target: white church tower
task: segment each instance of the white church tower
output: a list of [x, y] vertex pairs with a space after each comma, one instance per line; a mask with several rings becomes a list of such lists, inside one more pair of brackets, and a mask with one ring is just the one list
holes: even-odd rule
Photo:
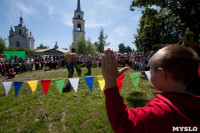
[[34, 49], [34, 45], [35, 41], [33, 37], [31, 31], [30, 34], [29, 34], [28, 30], [24, 24], [23, 23], [23, 19], [21, 14], [20, 20], [18, 26], [13, 26], [15, 27], [15, 31], [13, 31], [12, 25], [10, 30], [9, 33], [9, 46], [12, 46], [18, 48], [24, 48], [33, 50]]
[[85, 20], [83, 19], [84, 13], [85, 12], [81, 11], [81, 7], [80, 0], [78, 0], [77, 3], [77, 8], [74, 12], [73, 23], [73, 42], [74, 40], [77, 44], [79, 37], [80, 39], [80, 37], [82, 33], [85, 38]]

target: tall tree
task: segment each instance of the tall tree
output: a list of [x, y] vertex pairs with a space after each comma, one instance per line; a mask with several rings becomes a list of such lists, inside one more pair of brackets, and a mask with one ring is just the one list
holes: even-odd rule
[[[174, 31], [174, 30], [170, 33], [175, 34], [179, 34], [179, 37], [182, 37], [187, 29], [192, 30], [190, 31], [194, 32], [194, 38], [195, 42], [199, 42], [200, 38], [200, 4], [199, 0], [132, 0], [131, 8], [130, 8], [133, 12], [135, 9], [135, 7], [144, 7], [145, 9], [152, 6], [156, 6], [159, 7], [158, 10], [167, 9], [168, 13], [171, 13], [167, 16], [169, 16], [173, 14], [174, 18], [178, 18], [178, 22], [182, 24], [174, 26], [175, 30], [177, 28], [181, 31]], [[167, 24], [167, 21], [165, 21], [166, 26]], [[164, 28], [167, 26], [162, 27]], [[176, 24], [176, 22], [173, 23]], [[178, 32], [180, 33], [175, 33]], [[173, 20], [173, 17], [172, 18]]]
[[126, 49], [125, 45], [123, 44], [125, 43], [121, 43], [118, 45], [119, 51], [119, 53], [124, 53]]
[[128, 45], [125, 49], [126, 54], [127, 53], [131, 53], [132, 51], [131, 47], [129, 46]]
[[104, 30], [101, 26], [100, 31], [100, 33], [98, 39], [98, 45], [97, 50], [101, 53], [105, 52], [104, 51], [104, 47], [108, 46], [110, 43], [106, 42], [106, 39], [109, 37], [106, 35], [104, 35]]
[[184, 35], [184, 31], [181, 31], [184, 25], [185, 24], [181, 23], [179, 17], [175, 16], [171, 11], [166, 8], [163, 8], [158, 11], [158, 10], [147, 7], [142, 11], [142, 16], [140, 20], [140, 26], [138, 30], [137, 28], [137, 35], [133, 35], [135, 36], [135, 40], [134, 42], [137, 48], [139, 49], [150, 48], [155, 44], [173, 44], [178, 42], [180, 38], [180, 36], [183, 36]]
[[7, 50], [6, 43], [6, 39], [3, 39], [1, 36], [0, 38], [0, 54], [4, 53], [2, 52], [6, 50]]
[[95, 54], [97, 49], [96, 45], [92, 44], [91, 40], [90, 39], [89, 37], [87, 41], [86, 39], [86, 44], [88, 53], [93, 54]]
[[77, 45], [78, 49], [77, 52], [78, 54], [82, 54], [86, 53], [87, 49], [85, 40], [83, 34], [81, 34], [80, 39], [79, 37]]

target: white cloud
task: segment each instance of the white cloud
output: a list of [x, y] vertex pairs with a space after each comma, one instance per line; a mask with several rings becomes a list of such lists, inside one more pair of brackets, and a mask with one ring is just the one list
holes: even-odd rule
[[53, 6], [49, 4], [47, 4], [48, 9], [48, 13], [51, 17], [55, 12], [55, 10], [54, 6]]
[[117, 35], [121, 37], [126, 36], [128, 33], [128, 29], [125, 27], [122, 26], [118, 27], [114, 29], [115, 35]]

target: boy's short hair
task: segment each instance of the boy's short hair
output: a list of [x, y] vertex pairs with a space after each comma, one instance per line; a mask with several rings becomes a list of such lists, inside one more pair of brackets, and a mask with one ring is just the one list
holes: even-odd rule
[[152, 57], [149, 62], [149, 66], [151, 67], [153, 71], [157, 71], [159, 67], [164, 69], [164, 71], [169, 72], [174, 80], [182, 82], [183, 84], [188, 85], [193, 79], [198, 70], [199, 65], [198, 56], [196, 52], [190, 48], [178, 45], [169, 45], [171, 46], [167, 46], [161, 49], [155, 54]]

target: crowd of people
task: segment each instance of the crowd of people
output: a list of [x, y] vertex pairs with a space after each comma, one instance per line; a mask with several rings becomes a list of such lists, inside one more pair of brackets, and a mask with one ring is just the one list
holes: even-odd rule
[[[63, 56], [57, 55], [51, 55], [39, 56], [35, 55], [34, 57], [32, 56], [28, 57], [27, 54], [24, 60], [23, 57], [12, 56], [8, 59], [4, 54], [1, 54], [0, 59], [0, 76], [5, 75], [3, 76], [8, 76], [8, 78], [14, 78], [16, 73], [21, 73], [34, 70], [49, 70], [67, 67], [66, 64], [67, 56], [61, 55]], [[123, 67], [127, 66], [137, 71], [144, 71], [148, 69], [149, 69], [148, 64], [148, 62], [150, 58], [150, 51], [138, 51], [140, 52], [136, 52], [121, 54], [115, 52], [115, 56], [117, 60], [118, 67]], [[76, 65], [80, 65], [82, 67], [86, 67], [88, 70], [87, 76], [91, 74], [91, 68], [101, 67], [102, 55], [104, 54], [93, 54], [91, 55], [87, 53], [86, 54], [74, 55], [74, 60], [76, 63]]]
[[10, 59], [6, 58], [7, 57], [3, 54], [1, 54], [0, 59], [0, 76], [8, 76], [8, 78], [14, 78], [17, 73], [21, 73], [34, 70], [42, 70], [45, 69], [46, 71], [48, 67], [51, 71], [51, 69], [55, 69], [60, 68], [65, 66], [65, 61], [64, 63], [65, 56], [60, 56], [56, 55], [50, 56], [39, 56], [35, 55], [35, 57], [30, 56], [29, 58], [26, 54], [26, 56], [24, 60], [23, 57], [11, 56]]

